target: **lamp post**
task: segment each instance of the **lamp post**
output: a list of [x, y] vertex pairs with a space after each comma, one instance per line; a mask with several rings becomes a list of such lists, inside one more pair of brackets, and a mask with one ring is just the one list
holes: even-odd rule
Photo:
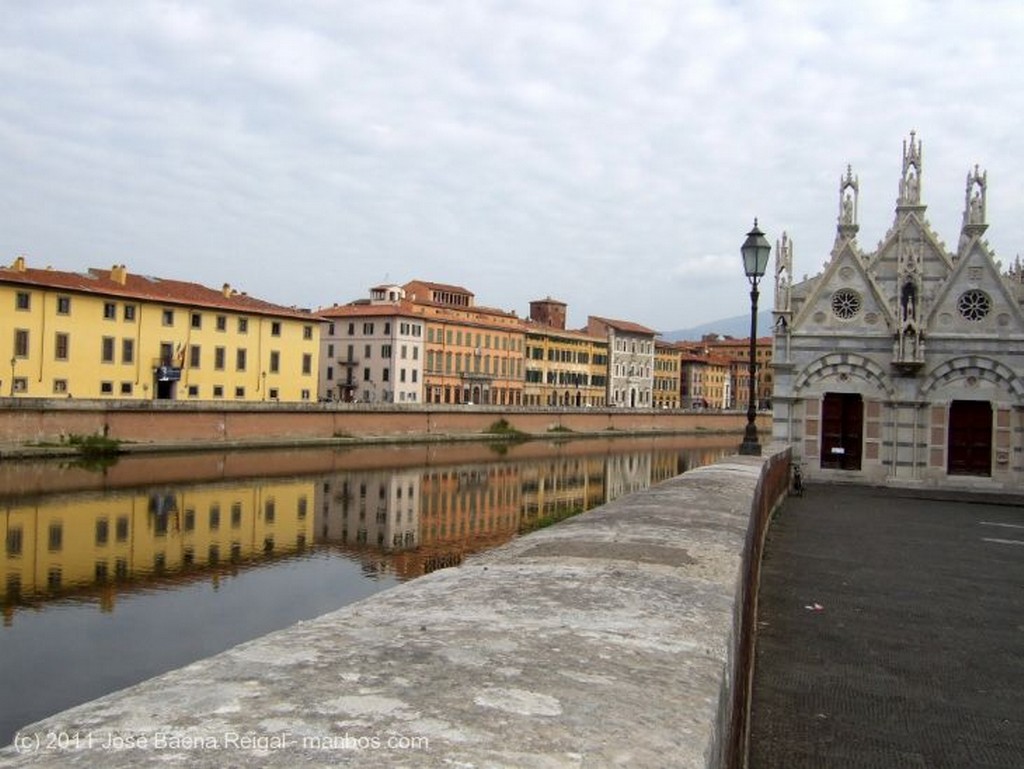
[[756, 348], [757, 326], [758, 282], [765, 273], [767, 266], [771, 247], [759, 228], [755, 217], [753, 228], [747, 235], [741, 249], [745, 273], [751, 285], [750, 297], [751, 301], [751, 324], [749, 354], [749, 393], [747, 415], [747, 424], [739, 451], [740, 455], [761, 455], [761, 449], [756, 426]]

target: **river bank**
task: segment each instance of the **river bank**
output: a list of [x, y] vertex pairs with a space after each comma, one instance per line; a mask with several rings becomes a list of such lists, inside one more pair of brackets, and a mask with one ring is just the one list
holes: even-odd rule
[[[413, 408], [388, 404], [260, 404], [111, 401], [5, 398], [0, 399], [0, 459], [28, 459], [115, 455], [132, 453], [330, 446], [375, 443], [427, 443], [461, 441], [501, 441], [558, 437], [567, 438], [617, 435], [740, 434], [746, 423], [746, 413], [726, 411], [671, 411], [667, 410], [506, 408], [486, 406], [436, 406]], [[768, 430], [770, 414], [759, 416], [759, 428]]]

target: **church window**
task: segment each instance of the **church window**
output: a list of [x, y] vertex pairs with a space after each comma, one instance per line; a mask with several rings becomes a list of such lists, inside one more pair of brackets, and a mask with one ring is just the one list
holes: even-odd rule
[[861, 309], [861, 298], [856, 292], [850, 289], [840, 289], [833, 294], [832, 299], [832, 309], [835, 316], [841, 319], [846, 320], [852, 319], [858, 315]]
[[987, 316], [991, 308], [991, 302], [988, 296], [983, 291], [976, 289], [972, 289], [963, 293], [960, 297], [957, 304], [959, 312], [964, 319], [971, 321], [979, 321]]

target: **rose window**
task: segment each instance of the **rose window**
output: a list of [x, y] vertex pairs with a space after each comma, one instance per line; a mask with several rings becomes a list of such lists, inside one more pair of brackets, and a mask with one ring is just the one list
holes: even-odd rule
[[832, 300], [832, 310], [836, 317], [845, 320], [854, 318], [861, 311], [861, 298], [856, 292], [849, 289], [842, 289], [833, 293]]
[[960, 313], [963, 318], [970, 321], [979, 321], [987, 316], [991, 308], [991, 302], [987, 294], [980, 290], [976, 289], [970, 289], [960, 296], [957, 306]]

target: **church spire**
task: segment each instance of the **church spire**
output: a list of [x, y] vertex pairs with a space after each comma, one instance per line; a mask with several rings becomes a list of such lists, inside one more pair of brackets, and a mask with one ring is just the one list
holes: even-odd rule
[[839, 208], [837, 232], [837, 239], [851, 239], [856, 236], [859, 229], [858, 220], [859, 187], [859, 179], [852, 174], [852, 167], [848, 164], [845, 176], [840, 178], [839, 193]]
[[916, 132], [911, 130], [909, 144], [905, 139], [903, 145], [903, 169], [900, 181], [897, 207], [921, 207], [921, 199], [922, 152], [920, 140], [916, 140]]

